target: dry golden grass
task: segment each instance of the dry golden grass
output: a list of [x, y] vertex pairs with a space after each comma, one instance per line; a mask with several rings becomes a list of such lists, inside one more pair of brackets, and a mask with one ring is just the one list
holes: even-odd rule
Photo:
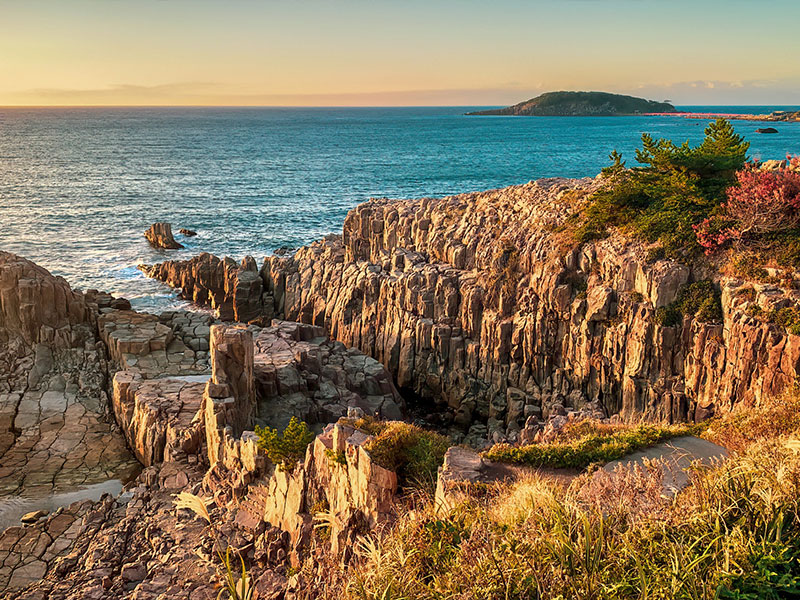
[[[800, 427], [797, 395], [790, 395], [720, 418], [710, 425], [708, 437], [735, 450], [728, 461], [694, 471], [691, 486], [673, 498], [663, 496], [663, 466], [655, 462], [638, 469], [589, 473], [580, 477], [566, 490], [543, 477], [533, 476], [497, 487], [492, 493], [470, 499], [446, 514], [436, 513], [431, 505], [418, 504], [382, 534], [363, 541], [359, 556], [336, 588], [343, 598], [364, 600], [422, 599], [477, 600], [593, 598], [670, 599], [776, 599], [800, 595]], [[580, 437], [592, 432], [606, 435], [620, 432], [619, 427], [585, 424], [566, 434]]]

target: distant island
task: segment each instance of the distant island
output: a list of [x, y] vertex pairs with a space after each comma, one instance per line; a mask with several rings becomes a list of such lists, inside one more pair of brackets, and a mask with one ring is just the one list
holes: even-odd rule
[[491, 115], [500, 116], [621, 116], [648, 113], [677, 113], [676, 108], [667, 102], [658, 102], [630, 96], [603, 92], [579, 92], [559, 91], [546, 93], [532, 99], [504, 108], [472, 112], [466, 114], [485, 116]]

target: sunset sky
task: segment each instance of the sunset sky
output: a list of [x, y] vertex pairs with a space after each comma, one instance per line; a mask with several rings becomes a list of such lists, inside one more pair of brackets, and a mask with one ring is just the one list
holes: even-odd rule
[[516, 102], [552, 89], [599, 90], [626, 93], [683, 104], [800, 104], [800, 3], [796, 0], [491, 0], [217, 0], [0, 0], [0, 105], [498, 105]]

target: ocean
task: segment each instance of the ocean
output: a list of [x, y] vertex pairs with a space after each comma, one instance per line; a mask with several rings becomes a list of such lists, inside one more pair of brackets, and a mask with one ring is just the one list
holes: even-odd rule
[[[707, 121], [668, 117], [467, 117], [463, 113], [483, 107], [408, 108], [0, 108], [0, 249], [21, 254], [67, 279], [73, 287], [102, 289], [129, 298], [138, 310], [158, 310], [183, 305], [171, 289], [140, 274], [135, 265], [191, 256], [203, 251], [240, 258], [248, 254], [260, 258], [280, 247], [297, 247], [340, 229], [348, 209], [372, 197], [415, 198], [490, 189], [552, 176], [595, 176], [608, 162], [608, 153], [617, 148], [631, 164], [642, 133], [698, 143]], [[766, 160], [800, 153], [800, 123], [777, 123], [778, 134], [758, 135], [754, 130], [765, 125], [754, 122], [735, 122], [736, 129], [751, 142], [750, 156]], [[151, 249], [142, 234], [155, 221], [170, 221], [175, 231], [182, 226], [199, 232], [195, 238], [176, 238], [187, 246], [185, 250], [164, 252]], [[693, 111], [755, 114], [793, 107], [703, 107], [680, 107]]]

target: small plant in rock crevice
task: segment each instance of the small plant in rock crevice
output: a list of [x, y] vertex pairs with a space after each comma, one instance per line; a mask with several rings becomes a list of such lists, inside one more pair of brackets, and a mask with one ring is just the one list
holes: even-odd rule
[[304, 458], [308, 445], [314, 440], [315, 436], [305, 422], [299, 420], [293, 416], [289, 423], [282, 433], [273, 428], [256, 426], [255, 431], [259, 438], [258, 446], [264, 450], [271, 461], [281, 469], [285, 471], [292, 471], [297, 462]]

